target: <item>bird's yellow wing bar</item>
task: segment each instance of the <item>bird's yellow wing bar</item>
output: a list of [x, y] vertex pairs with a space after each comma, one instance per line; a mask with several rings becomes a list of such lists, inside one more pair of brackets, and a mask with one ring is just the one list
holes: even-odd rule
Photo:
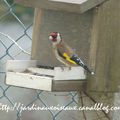
[[73, 64], [77, 64], [72, 60], [71, 60], [69, 56], [65, 53], [63, 53], [63, 55], [66, 59], [67, 61]]

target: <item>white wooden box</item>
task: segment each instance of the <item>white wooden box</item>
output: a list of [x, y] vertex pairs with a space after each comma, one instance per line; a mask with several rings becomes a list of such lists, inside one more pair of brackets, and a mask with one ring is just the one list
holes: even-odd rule
[[81, 67], [72, 67], [71, 70], [65, 66], [62, 70], [61, 67], [46, 67], [48, 68], [39, 67], [38, 69], [37, 65], [37, 61], [33, 60], [8, 60], [6, 66], [6, 84], [16, 86], [28, 88], [38, 89], [42, 90], [51, 91], [71, 91], [82, 90], [84, 85], [85, 85], [86, 81], [86, 76], [83, 68]]

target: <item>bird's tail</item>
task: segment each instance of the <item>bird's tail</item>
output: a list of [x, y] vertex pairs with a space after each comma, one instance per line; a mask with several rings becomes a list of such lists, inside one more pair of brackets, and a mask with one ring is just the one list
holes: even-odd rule
[[94, 72], [93, 72], [87, 67], [88, 66], [82, 63], [80, 63], [78, 64], [91, 74], [94, 74]]
[[75, 54], [71, 57], [71, 60], [75, 61], [77, 65], [80, 65], [82, 67], [91, 74], [93, 75], [95, 73], [91, 71], [87, 66], [88, 65], [85, 65], [79, 57]]

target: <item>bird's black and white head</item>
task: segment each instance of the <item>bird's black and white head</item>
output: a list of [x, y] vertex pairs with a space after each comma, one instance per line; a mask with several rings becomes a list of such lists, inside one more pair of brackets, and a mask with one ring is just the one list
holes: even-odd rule
[[62, 40], [60, 33], [56, 32], [51, 32], [49, 36], [49, 40], [54, 44], [59, 44]]

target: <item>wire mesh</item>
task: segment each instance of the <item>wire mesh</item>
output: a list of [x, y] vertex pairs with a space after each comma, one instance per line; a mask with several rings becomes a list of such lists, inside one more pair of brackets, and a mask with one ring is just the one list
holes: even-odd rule
[[[14, 106], [16, 102], [17, 103], [21, 103], [25, 105], [26, 106], [30, 106], [33, 104], [35, 104], [42, 107], [42, 106], [46, 107], [58, 105], [58, 104], [62, 106], [68, 107], [79, 106], [92, 105], [96, 102], [95, 101], [91, 99], [88, 95], [82, 92], [81, 93], [77, 92], [73, 92], [55, 93], [42, 91], [38, 90], [34, 90], [23, 88], [5, 85], [5, 65], [7, 60], [14, 59], [30, 59], [31, 45], [32, 40], [31, 35], [32, 37], [33, 17], [33, 9], [31, 8], [26, 8], [22, 6], [16, 4], [11, 0], [1, 0], [0, 3], [0, 56], [0, 103], [9, 104], [7, 105]], [[93, 120], [107, 120], [109, 119], [104, 112], [100, 111], [69, 111], [59, 110], [53, 111], [55, 110], [39, 111], [23, 111], [21, 112], [19, 108], [18, 110], [13, 111], [6, 114], [6, 112], [0, 111], [0, 115], [1, 115], [0, 119], [3, 120], [13, 119], [14, 120], [41, 120], [47, 120], [45, 119], [54, 120], [61, 120], [66, 119], [73, 120], [88, 120], [86, 119]]]

